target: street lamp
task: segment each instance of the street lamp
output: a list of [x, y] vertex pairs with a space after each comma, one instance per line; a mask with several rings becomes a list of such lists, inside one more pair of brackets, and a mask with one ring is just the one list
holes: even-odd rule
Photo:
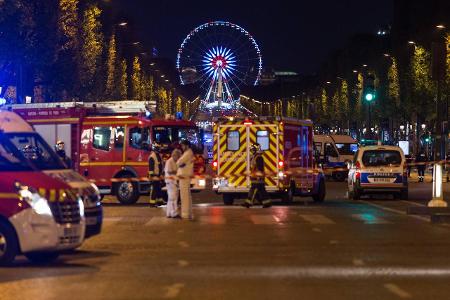
[[128, 25], [128, 23], [126, 22], [121, 22], [116, 25], [123, 27]]
[[421, 124], [422, 131], [423, 130], [427, 129], [426, 128], [426, 124]]
[[415, 45], [415, 42], [411, 40], [407, 42], [409, 43], [407, 44], [414, 45]]
[[436, 28], [441, 29], [445, 29], [446, 28], [445, 25], [441, 24], [436, 25]]
[[400, 129], [402, 132], [405, 128], [405, 126], [404, 125], [400, 125]]

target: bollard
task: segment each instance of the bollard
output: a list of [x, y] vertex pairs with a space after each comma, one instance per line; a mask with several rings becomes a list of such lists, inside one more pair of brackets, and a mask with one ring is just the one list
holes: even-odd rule
[[439, 163], [435, 163], [433, 167], [433, 177], [432, 196], [432, 200], [428, 202], [428, 207], [447, 207], [447, 203], [443, 200], [443, 191], [442, 178], [443, 174], [442, 169], [442, 165]]

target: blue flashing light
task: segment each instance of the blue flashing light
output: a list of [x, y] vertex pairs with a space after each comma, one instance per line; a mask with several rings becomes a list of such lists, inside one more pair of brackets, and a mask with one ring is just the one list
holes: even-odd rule
[[177, 112], [176, 115], [176, 119], [178, 120], [182, 120], [183, 118], [183, 113], [181, 112]]
[[150, 120], [154, 117], [153, 116], [152, 112], [151, 112], [147, 110], [145, 113], [146, 118]]
[[5, 105], [7, 102], [5, 98], [0, 98], [0, 106]]

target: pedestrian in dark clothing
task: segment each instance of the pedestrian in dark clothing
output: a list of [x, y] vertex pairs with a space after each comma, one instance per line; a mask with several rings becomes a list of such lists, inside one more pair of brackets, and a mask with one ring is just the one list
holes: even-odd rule
[[265, 187], [265, 164], [264, 159], [261, 152], [261, 147], [258, 143], [251, 145], [251, 150], [252, 158], [250, 164], [250, 169], [251, 173], [250, 176], [251, 182], [251, 186], [249, 191], [248, 198], [243, 205], [248, 208], [254, 205], [255, 201], [256, 200], [262, 204], [264, 208], [271, 207], [271, 201], [268, 197]]
[[428, 158], [426, 154], [422, 149], [417, 156], [415, 161], [417, 166], [418, 174], [418, 181], [420, 182], [424, 182], [424, 180], [425, 172], [428, 160]]

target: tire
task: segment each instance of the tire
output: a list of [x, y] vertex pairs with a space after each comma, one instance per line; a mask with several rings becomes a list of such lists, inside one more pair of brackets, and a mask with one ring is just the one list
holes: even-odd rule
[[404, 200], [408, 200], [409, 196], [408, 189], [404, 190], [402, 190], [401, 193], [401, 199]]
[[286, 192], [282, 194], [282, 198], [281, 198], [283, 202], [285, 202], [289, 203], [293, 202], [295, 193], [295, 183], [293, 182], [291, 182], [289, 187]]
[[357, 190], [359, 189], [354, 188], [354, 191], [352, 193], [352, 200], [360, 200], [361, 198], [361, 191]]
[[408, 200], [408, 190], [403, 190], [400, 192], [394, 193], [394, 199], [399, 200]]
[[225, 193], [227, 194], [223, 194], [223, 199], [224, 205], [225, 205], [229, 206], [234, 204], [234, 198], [232, 194], [231, 194]]
[[[129, 205], [134, 204], [138, 201], [139, 197], [138, 185], [136, 182], [125, 181], [117, 183], [115, 188], [114, 193], [120, 203], [125, 205]], [[131, 176], [129, 175], [124, 175], [119, 178], [131, 178]]]
[[344, 172], [334, 172], [332, 176], [335, 181], [341, 182], [345, 181], [346, 177]]
[[14, 228], [9, 224], [0, 220], [0, 266], [6, 266], [11, 264], [14, 260], [16, 256], [19, 252], [19, 244]]
[[58, 252], [29, 252], [31, 253], [26, 253], [24, 254], [28, 259], [34, 263], [41, 264], [49, 263], [55, 260], [59, 257], [60, 253]]
[[313, 195], [313, 201], [317, 203], [320, 203], [324, 201], [326, 194], [326, 190], [325, 183], [323, 179], [321, 179], [319, 183], [319, 185], [318, 189], [317, 194]]

